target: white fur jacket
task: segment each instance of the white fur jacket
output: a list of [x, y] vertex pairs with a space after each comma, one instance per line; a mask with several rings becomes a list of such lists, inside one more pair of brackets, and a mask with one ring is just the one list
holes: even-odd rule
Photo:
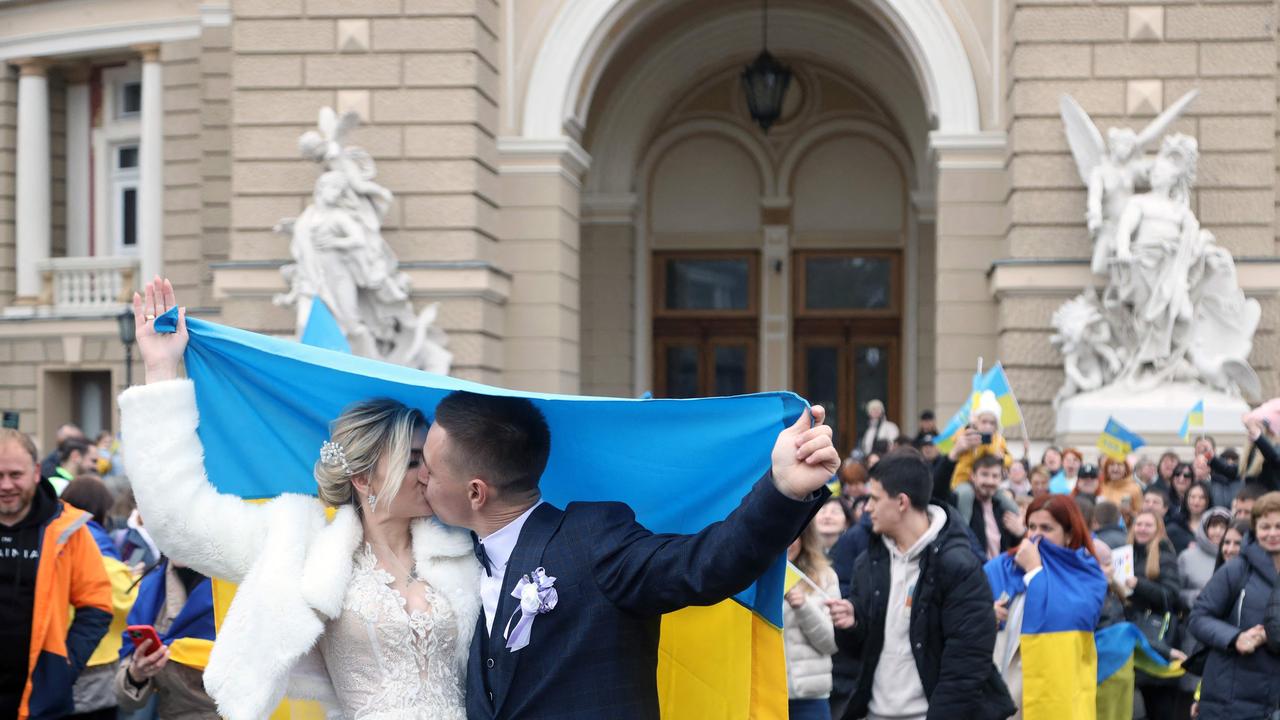
[[[204, 676], [205, 687], [223, 717], [235, 720], [266, 718], [285, 695], [334, 703], [333, 689], [315, 646], [326, 621], [340, 615], [353, 567], [353, 555], [364, 535], [355, 509], [344, 506], [328, 523], [321, 503], [313, 497], [288, 493], [263, 504], [251, 504], [235, 496], [219, 494], [206, 480], [202, 447], [196, 433], [198, 418], [193, 383], [186, 378], [130, 388], [119, 396], [126, 466], [146, 528], [166, 555], [205, 574], [241, 585], [220, 628]], [[455, 657], [459, 676], [465, 678], [467, 658], [480, 607], [478, 592], [479, 569], [468, 533], [428, 519], [415, 522], [411, 529], [417, 573], [450, 602], [457, 619], [459, 643]]]

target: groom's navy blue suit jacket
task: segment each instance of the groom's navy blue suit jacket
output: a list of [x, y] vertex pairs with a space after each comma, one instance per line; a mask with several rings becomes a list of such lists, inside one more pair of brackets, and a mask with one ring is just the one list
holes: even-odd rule
[[[487, 633], [482, 612], [471, 648], [467, 685], [468, 720], [525, 719], [658, 719], [659, 713], [656, 678], [660, 615], [688, 606], [713, 604], [740, 592], [761, 576], [803, 529], [828, 494], [825, 488], [802, 502], [781, 495], [767, 474], [726, 520], [711, 525], [695, 535], [654, 534], [639, 524], [626, 504], [606, 502], [571, 503], [563, 510], [544, 503], [527, 518], [507, 566], [491, 636]], [[506, 650], [503, 630], [520, 605], [510, 594], [521, 576], [541, 567], [556, 580], [558, 607], [534, 619], [529, 646], [515, 652]]]

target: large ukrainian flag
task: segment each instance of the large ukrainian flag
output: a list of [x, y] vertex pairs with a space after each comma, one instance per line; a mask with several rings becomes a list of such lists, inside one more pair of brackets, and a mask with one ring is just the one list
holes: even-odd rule
[[1095, 719], [1098, 657], [1095, 646], [1094, 632], [1105, 597], [1106, 581], [1095, 559], [1084, 549], [1073, 551], [1043, 540], [1038, 543], [1043, 567], [1029, 585], [1024, 582], [1025, 575], [1010, 555], [1002, 555], [988, 562], [985, 570], [995, 598], [1023, 596], [1019, 645], [1022, 655], [1023, 693], [1021, 706], [1024, 720], [1054, 720], [1061, 718], [1088, 720]]
[[[209, 479], [220, 491], [251, 499], [271, 498], [285, 492], [314, 494], [312, 467], [331, 420], [350, 402], [375, 396], [392, 397], [431, 414], [436, 402], [453, 389], [527, 397], [544, 412], [553, 433], [551, 456], [541, 484], [546, 500], [562, 506], [571, 501], [614, 500], [629, 503], [640, 522], [656, 532], [692, 533], [727, 516], [768, 468], [774, 439], [806, 408], [805, 400], [786, 392], [690, 400], [644, 400], [566, 396], [505, 390], [282, 340], [188, 318], [190, 342], [184, 359], [188, 375], [194, 380], [200, 419], [199, 429]], [[782, 586], [786, 562], [781, 554], [772, 568], [752, 586], [734, 598], [711, 607], [687, 609], [664, 617], [657, 674], [663, 717], [704, 720], [785, 719], [788, 709], [781, 627]], [[157, 327], [176, 324], [176, 312], [157, 320]]]

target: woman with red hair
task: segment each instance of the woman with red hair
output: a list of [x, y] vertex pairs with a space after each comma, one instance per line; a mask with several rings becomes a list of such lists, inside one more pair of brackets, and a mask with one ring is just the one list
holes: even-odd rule
[[1100, 495], [1119, 507], [1127, 525], [1142, 508], [1143, 498], [1143, 491], [1133, 477], [1131, 469], [1127, 461], [1104, 456], [1101, 466], [1101, 473], [1102, 482]]
[[[993, 658], [1020, 710], [1015, 718], [1022, 718], [1025, 707], [1030, 716], [1045, 717], [1046, 705], [1065, 716], [1077, 716], [1094, 711], [1097, 663], [1091, 634], [1098, 621], [1108, 584], [1099, 565], [1090, 532], [1075, 500], [1069, 495], [1054, 494], [1033, 499], [1026, 509], [1027, 535], [1017, 549], [988, 563], [985, 570], [994, 588], [1002, 588], [993, 608], [1000, 628]], [[1061, 678], [1049, 696], [1044, 696], [1045, 688], [1040, 684], [1042, 696], [1027, 700], [1036, 706], [1024, 705], [1023, 688], [1024, 672], [1042, 678], [1061, 674], [1057, 660], [1047, 661], [1044, 652], [1023, 655], [1021, 639], [1025, 633], [1044, 633], [1046, 628], [1087, 630], [1087, 639], [1067, 666], [1079, 672], [1079, 678]], [[1036, 666], [1050, 661], [1054, 667]]]

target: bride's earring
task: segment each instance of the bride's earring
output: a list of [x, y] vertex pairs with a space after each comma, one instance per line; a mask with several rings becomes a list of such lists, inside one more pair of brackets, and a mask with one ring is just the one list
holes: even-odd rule
[[374, 512], [376, 508], [377, 496], [375, 493], [371, 492], [368, 495], [368, 503], [370, 512]]

